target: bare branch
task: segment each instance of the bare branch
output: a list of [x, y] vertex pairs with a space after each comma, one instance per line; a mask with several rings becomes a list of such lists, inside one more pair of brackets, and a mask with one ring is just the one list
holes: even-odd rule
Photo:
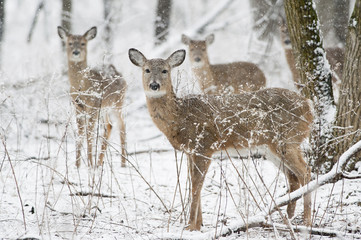
[[35, 27], [36, 26], [39, 14], [43, 8], [44, 6], [44, 0], [40, 2], [37, 8], [32, 22], [31, 27], [28, 34], [27, 41], [29, 44], [31, 41], [32, 37]]
[[[224, 0], [211, 11], [196, 24], [186, 31], [185, 32], [189, 37], [193, 37], [198, 33], [202, 33], [208, 25], [215, 21], [219, 15], [225, 11], [231, 4], [234, 0]], [[173, 46], [179, 43], [180, 42], [180, 38], [178, 34], [172, 36], [167, 42], [163, 44], [158, 48], [156, 50], [153, 55], [161, 55]]]

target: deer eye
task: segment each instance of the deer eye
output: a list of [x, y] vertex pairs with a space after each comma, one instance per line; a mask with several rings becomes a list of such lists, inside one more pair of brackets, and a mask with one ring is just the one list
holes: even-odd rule
[[165, 74], [169, 72], [167, 70], [163, 70], [162, 73]]
[[147, 73], [150, 73], [150, 70], [149, 69], [145, 69], [146, 74]]
[[72, 46], [74, 44], [71, 42], [69, 42], [69, 46]]
[[85, 46], [85, 43], [81, 43], [81, 46]]

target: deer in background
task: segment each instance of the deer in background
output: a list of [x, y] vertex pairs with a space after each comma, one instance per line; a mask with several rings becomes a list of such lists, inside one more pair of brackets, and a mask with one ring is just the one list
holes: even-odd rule
[[255, 64], [248, 62], [237, 62], [222, 64], [210, 64], [207, 48], [214, 40], [214, 34], [207, 36], [205, 40], [194, 40], [183, 34], [182, 37], [182, 42], [189, 47], [189, 55], [192, 68], [192, 71], [200, 86], [202, 91], [207, 94], [220, 94], [225, 92], [238, 93], [242, 91], [255, 91], [265, 87], [266, 85], [266, 79], [264, 73]]
[[[135, 49], [129, 49], [129, 57], [131, 62], [142, 69], [142, 76], [147, 106], [152, 119], [155, 124], [165, 135], [175, 149], [186, 152], [188, 159], [188, 165], [191, 178], [191, 203], [188, 230], [200, 230], [202, 224], [201, 191], [203, 183], [214, 153], [235, 149], [241, 153], [263, 154], [285, 173], [289, 183], [289, 188], [291, 192], [308, 183], [310, 179], [310, 170], [302, 155], [300, 144], [309, 136], [311, 124], [313, 120], [312, 109], [307, 100], [296, 93], [286, 89], [270, 88], [252, 92], [245, 92], [240, 94], [210, 95], [192, 95], [185, 98], [178, 98], [174, 92], [171, 80], [171, 70], [175, 67], [181, 65], [185, 58], [185, 50], [177, 50], [166, 59], [148, 59], [139, 51]], [[311, 225], [311, 195], [307, 193], [304, 197], [304, 220], [307, 225]], [[296, 202], [291, 202], [286, 209], [290, 219], [294, 214]]]
[[[97, 33], [97, 28], [93, 27], [82, 35], [75, 35], [69, 34], [66, 30], [59, 26], [58, 31], [59, 36], [65, 43], [67, 53], [68, 65], [68, 74], [70, 86], [70, 94], [74, 105], [76, 109], [77, 135], [76, 142], [76, 166], [79, 167], [81, 162], [81, 155], [82, 143], [85, 136], [87, 143], [87, 158], [89, 166], [93, 166], [92, 155], [93, 144], [96, 133], [95, 128], [100, 113], [102, 109], [111, 110], [115, 112], [119, 121], [122, 165], [124, 168], [126, 161], [126, 134], [125, 125], [122, 112], [123, 104], [127, 87], [126, 82], [120, 73], [118, 73], [113, 65], [104, 66], [102, 69], [90, 69], [87, 64], [87, 47], [88, 41], [94, 39]], [[98, 165], [102, 165], [105, 152], [107, 147], [107, 143], [112, 129], [112, 125], [107, 111], [105, 111], [105, 128], [99, 158]]]
[[[283, 19], [280, 29], [280, 36], [282, 45], [284, 49], [287, 62], [292, 74], [293, 80], [297, 88], [301, 90], [304, 87], [301, 82], [301, 78], [299, 70], [296, 63], [296, 60], [293, 53], [291, 42], [286, 22]], [[341, 82], [343, 69], [344, 57], [344, 49], [337, 47], [331, 47], [325, 48], [326, 56], [327, 60], [328, 60], [331, 67], [333, 89], [339, 89]]]

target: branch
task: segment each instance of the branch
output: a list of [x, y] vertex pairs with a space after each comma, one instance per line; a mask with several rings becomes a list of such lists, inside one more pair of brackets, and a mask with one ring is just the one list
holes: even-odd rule
[[187, 35], [191, 37], [191, 38], [195, 36], [198, 33], [203, 33], [206, 27], [211, 23], [222, 13], [229, 7], [234, 0], [227, 0], [222, 2], [213, 9], [213, 11], [209, 12], [206, 16], [202, 18], [199, 22], [194, 28], [187, 32]]

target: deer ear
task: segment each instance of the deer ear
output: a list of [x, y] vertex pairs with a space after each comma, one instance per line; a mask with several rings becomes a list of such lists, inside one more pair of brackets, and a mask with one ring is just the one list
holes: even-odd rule
[[173, 53], [168, 57], [167, 61], [169, 64], [171, 68], [173, 68], [178, 66], [182, 64], [185, 58], [186, 53], [184, 49], [180, 49], [182, 50], [178, 50]]
[[208, 45], [213, 43], [214, 41], [214, 39], [215, 37], [213, 33], [209, 35], [206, 37], [206, 42]]
[[129, 49], [128, 53], [130, 61], [135, 65], [139, 67], [143, 67], [145, 63], [147, 60], [145, 56], [138, 50], [133, 48]]
[[190, 38], [184, 34], [182, 34], [181, 39], [182, 43], [186, 44], [184, 45], [189, 45], [190, 41]]
[[90, 40], [94, 39], [96, 37], [97, 33], [97, 28], [95, 27], [93, 27], [89, 29], [83, 36], [85, 39], [89, 41]]
[[58, 31], [58, 34], [61, 39], [65, 41], [68, 35], [68, 33], [65, 29], [60, 26], [57, 27]]

